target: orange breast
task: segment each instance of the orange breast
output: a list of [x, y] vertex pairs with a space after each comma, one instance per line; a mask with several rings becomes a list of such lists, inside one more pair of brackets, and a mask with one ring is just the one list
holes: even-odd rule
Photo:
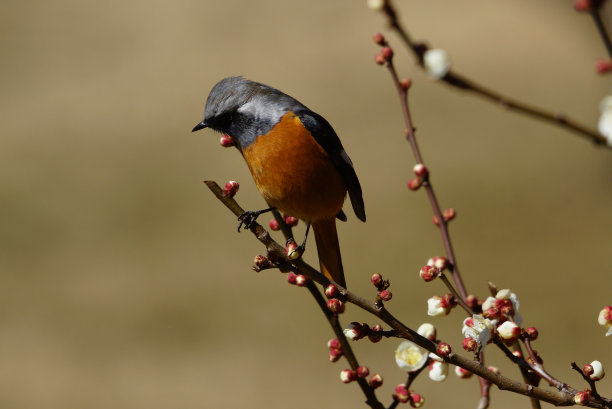
[[258, 136], [255, 142], [242, 151], [257, 186], [266, 201], [283, 212], [309, 222], [325, 218], [334, 217], [342, 207], [346, 193], [346, 188], [340, 175], [331, 162], [327, 154], [293, 112], [288, 112], [268, 134]]

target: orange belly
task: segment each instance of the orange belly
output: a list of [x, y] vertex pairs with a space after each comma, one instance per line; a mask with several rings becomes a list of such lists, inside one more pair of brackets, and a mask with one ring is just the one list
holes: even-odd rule
[[341, 210], [346, 194], [346, 188], [340, 175], [333, 165], [324, 149], [320, 146], [294, 113], [288, 112], [268, 134], [258, 136], [255, 142], [243, 149], [243, 153], [258, 189], [268, 203], [285, 213], [309, 222], [325, 218], [334, 217]]

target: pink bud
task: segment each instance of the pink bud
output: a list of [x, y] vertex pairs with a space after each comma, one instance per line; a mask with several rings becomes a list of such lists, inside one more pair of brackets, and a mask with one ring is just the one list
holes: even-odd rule
[[329, 354], [330, 356], [334, 356], [341, 357], [343, 355], [343, 351], [341, 349], [337, 349], [331, 348], [329, 350]]
[[470, 378], [472, 376], [472, 372], [458, 366], [456, 366], [455, 369], [455, 373], [459, 378], [464, 379]]
[[273, 218], [273, 219], [270, 220], [269, 225], [270, 229], [274, 231], [276, 231], [280, 230], [280, 226], [277, 220]]
[[300, 287], [302, 287], [306, 285], [308, 279], [307, 278], [307, 277], [301, 274], [298, 274], [296, 277], [296, 285]]
[[465, 350], [469, 352], [474, 352], [478, 348], [478, 344], [476, 340], [470, 337], [467, 337], [463, 340], [462, 345]]
[[440, 223], [437, 217], [434, 215], [432, 218], [432, 220], [433, 224], [439, 227], [440, 225]]
[[270, 260], [266, 257], [262, 255], [256, 255], [254, 259], [254, 264], [257, 270], [258, 271], [262, 269], [266, 268], [270, 266]]
[[381, 33], [376, 33], [373, 37], [373, 42], [381, 46], [385, 44], [385, 38], [383, 34]]
[[534, 327], [529, 327], [524, 330], [524, 332], [525, 336], [529, 338], [529, 339], [533, 341], [537, 339], [538, 337], [538, 332], [536, 328]]
[[443, 218], [445, 221], [449, 221], [455, 218], [456, 214], [456, 212], [454, 208], [448, 208], [443, 211]]
[[375, 55], [375, 62], [379, 65], [383, 65], [385, 62], [386, 61], [384, 56], [380, 53], [379, 53]]
[[484, 310], [482, 314], [485, 318], [493, 320], [495, 319], [499, 319], [501, 316], [501, 315], [498, 309], [494, 307], [487, 308], [489, 309]]
[[236, 144], [233, 138], [230, 136], [226, 134], [223, 134], [220, 139], [220, 145], [224, 147], [231, 147], [236, 145]]
[[405, 78], [400, 81], [400, 85], [402, 89], [406, 91], [410, 88], [412, 84], [412, 80], [408, 78]]
[[376, 325], [371, 327], [369, 332], [368, 333], [368, 337], [371, 342], [375, 343], [379, 342], [382, 338], [383, 337], [381, 333], [383, 330], [381, 326], [382, 325]]
[[500, 372], [498, 368], [494, 366], [489, 366], [486, 368], [495, 374], [500, 374]]
[[329, 284], [325, 289], [325, 294], [328, 299], [335, 298], [337, 297], [340, 293], [338, 289], [335, 285], [331, 284]]
[[341, 371], [340, 375], [340, 379], [345, 383], [349, 383], [357, 379], [357, 375], [355, 371], [348, 369], [346, 369]]
[[357, 376], [360, 378], [366, 378], [369, 374], [369, 368], [364, 366], [359, 366], [357, 369]]
[[222, 190], [225, 196], [230, 197], [234, 197], [237, 192], [239, 188], [239, 183], [235, 181], [228, 181], [225, 186]]
[[345, 309], [344, 303], [338, 299], [336, 298], [332, 298], [327, 301], [327, 308], [331, 311], [335, 313], [343, 313]]
[[424, 398], [420, 394], [412, 392], [410, 392], [410, 405], [414, 408], [419, 408], [423, 406], [424, 402]]
[[601, 59], [603, 60], [598, 60], [596, 63], [596, 69], [599, 74], [604, 74], [610, 71], [612, 71], [612, 60], [607, 60]]
[[409, 181], [407, 185], [410, 190], [414, 191], [418, 190], [421, 186], [423, 182], [423, 181], [421, 178], [417, 177], [410, 180]]
[[437, 256], [429, 259], [427, 265], [429, 265], [441, 270], [447, 269], [449, 265], [449, 260], [445, 257]]
[[342, 348], [340, 341], [336, 338], [333, 338], [329, 340], [327, 344], [328, 348], [333, 349], [338, 349], [338, 350]]
[[376, 389], [382, 385], [383, 383], [383, 379], [381, 375], [377, 373], [377, 374], [372, 375], [369, 380], [369, 382], [370, 386], [374, 389]]
[[394, 54], [392, 48], [388, 46], [384, 46], [381, 51], [381, 53], [386, 60], [390, 60], [392, 59]]
[[289, 284], [295, 285], [297, 280], [297, 275], [293, 272], [291, 270], [287, 276], [287, 280]]
[[438, 276], [438, 269], [432, 266], [426, 265], [421, 268], [419, 273], [421, 278], [426, 282], [430, 282]]
[[575, 0], [574, 2], [574, 6], [575, 10], [579, 12], [583, 12], [590, 11], [592, 7], [592, 3], [591, 0]]
[[593, 374], [594, 373], [594, 369], [593, 369], [592, 365], [588, 364], [590, 365], [585, 365], [582, 370], [582, 371], [585, 376], [589, 376]]
[[478, 305], [478, 298], [471, 294], [466, 296], [466, 303], [471, 309], [475, 309]]
[[286, 247], [285, 251], [288, 258], [292, 260], [297, 260], [302, 254], [301, 248], [299, 247], [295, 241], [291, 240], [289, 240], [286, 245]]
[[405, 384], [400, 384], [396, 386], [395, 390], [395, 394], [400, 402], [405, 403], [409, 401], [410, 393]]
[[514, 350], [516, 351], [512, 351], [512, 354], [518, 358], [520, 359], [523, 358], [523, 355], [521, 351], [519, 350]]
[[589, 401], [591, 394], [590, 390], [586, 390], [578, 392], [577, 392], [575, 396], [574, 397], [574, 402], [579, 405], [584, 405]]
[[293, 227], [297, 225], [298, 223], [298, 219], [292, 216], [283, 215], [283, 218], [288, 227]]
[[387, 290], [383, 290], [379, 292], [378, 297], [383, 301], [390, 301], [392, 298], [392, 293], [389, 291]]
[[437, 347], [436, 352], [437, 350], [437, 355], [442, 358], [448, 357], [451, 353], [452, 351], [451, 347], [448, 343], [440, 342]]
[[372, 284], [378, 288], [382, 285], [383, 281], [381, 274], [377, 273], [376, 273], [372, 275], [371, 280]]
[[418, 163], [413, 167], [413, 171], [417, 177], [421, 178], [423, 179], [427, 177], [429, 173], [427, 168], [424, 164], [420, 163]]
[[330, 352], [329, 356], [328, 357], [329, 361], [333, 363], [338, 361], [342, 356], [342, 354], [336, 355], [335, 355]]

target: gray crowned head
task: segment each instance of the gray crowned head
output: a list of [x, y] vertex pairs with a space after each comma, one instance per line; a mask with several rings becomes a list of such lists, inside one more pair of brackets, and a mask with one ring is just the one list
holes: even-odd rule
[[247, 146], [258, 136], [266, 133], [289, 111], [294, 111], [307, 108], [296, 100], [276, 89], [263, 84], [247, 80], [241, 77], [228, 77], [218, 82], [211, 91], [207, 99], [203, 120], [194, 127], [193, 131], [209, 127], [217, 131], [228, 134], [238, 141], [241, 147]]

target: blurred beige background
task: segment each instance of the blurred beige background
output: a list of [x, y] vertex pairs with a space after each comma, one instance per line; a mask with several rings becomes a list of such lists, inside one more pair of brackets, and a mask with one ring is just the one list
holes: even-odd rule
[[[582, 364], [598, 358], [612, 372], [612, 337], [606, 339], [596, 321], [600, 308], [612, 302], [612, 151], [598, 148], [569, 132], [507, 112], [429, 80], [386, 28], [383, 17], [367, 9], [364, 1], [141, 1], [7, 1], [0, 14], [1, 151], [0, 156], [0, 408], [93, 408], [138, 409], [366, 407], [356, 384], [342, 385], [337, 375], [346, 363], [329, 364], [326, 343], [332, 333], [306, 290], [289, 286], [278, 272], [252, 273], [252, 257], [263, 250], [249, 233], [236, 234], [236, 221], [202, 185], [204, 179], [241, 181], [238, 202], [250, 209], [264, 206], [238, 153], [219, 147], [217, 133], [189, 131], [201, 118], [205, 96], [217, 80], [232, 74], [275, 85], [325, 116], [334, 126], [354, 162], [363, 187], [369, 222], [360, 224], [348, 208], [349, 222], [339, 227], [349, 287], [364, 295], [375, 296], [368, 277], [375, 271], [392, 280], [390, 309], [412, 327], [429, 320], [439, 326], [439, 336], [460, 350], [460, 310], [443, 319], [427, 319], [425, 299], [444, 292], [440, 282], [423, 283], [416, 272], [427, 259], [443, 251], [424, 192], [412, 193], [405, 188], [413, 164], [393, 86], [385, 70], [374, 64], [373, 33], [383, 30], [396, 47], [400, 75], [414, 78], [410, 100], [421, 146], [443, 206], [458, 209], [452, 232], [460, 266], [470, 291], [485, 297], [487, 280], [518, 292], [525, 323], [540, 328], [541, 337], [535, 344], [551, 373], [581, 388], [586, 386], [568, 366], [573, 359]], [[410, 34], [450, 51], [456, 70], [510, 96], [554, 110], [596, 127], [599, 100], [612, 91], [612, 79], [594, 74], [594, 61], [606, 53], [590, 19], [573, 11], [571, 1], [400, 1], [396, 3]], [[477, 381], [461, 381], [452, 376], [443, 386], [420, 378], [413, 387], [425, 395], [430, 407], [475, 407], [478, 392]], [[364, 340], [354, 345], [362, 362], [386, 379], [378, 395], [387, 403], [395, 385], [405, 379], [392, 360], [397, 339], [374, 345]], [[493, 408], [527, 406], [526, 399], [492, 389]], [[518, 374], [492, 347], [487, 360], [515, 378]], [[342, 319], [378, 323], [352, 307]], [[612, 395], [612, 379], [603, 380], [600, 391]], [[313, 244], [306, 259], [317, 260]]]

